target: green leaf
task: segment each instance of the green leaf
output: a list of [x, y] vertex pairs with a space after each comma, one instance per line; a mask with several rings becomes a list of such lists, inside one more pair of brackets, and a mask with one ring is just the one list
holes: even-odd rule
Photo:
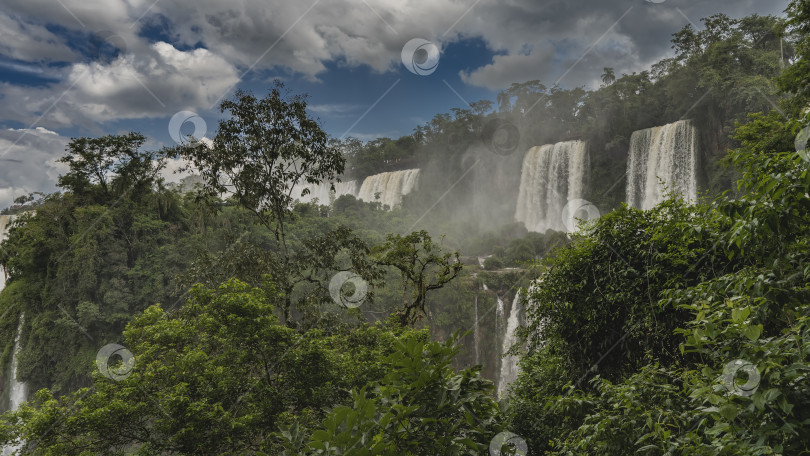
[[719, 407], [718, 411], [720, 415], [728, 421], [732, 421], [737, 415], [738, 411], [736, 405], [732, 403], [728, 403]]
[[746, 328], [744, 334], [748, 339], [752, 341], [756, 341], [760, 336], [763, 328], [762, 325], [751, 325]]

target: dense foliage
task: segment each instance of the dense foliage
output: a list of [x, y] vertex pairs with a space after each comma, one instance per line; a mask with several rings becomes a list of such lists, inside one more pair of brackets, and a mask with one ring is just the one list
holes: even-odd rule
[[[810, 393], [804, 380], [810, 371], [807, 353], [810, 252], [810, 166], [801, 132], [807, 125], [807, 118], [787, 119], [774, 110], [766, 114], [752, 114], [747, 123], [738, 125], [734, 139], [741, 146], [730, 153], [729, 160], [741, 174], [737, 196], [722, 196], [709, 205], [686, 208], [671, 200], [644, 214], [626, 207], [603, 218], [548, 262], [548, 266], [530, 301], [530, 328], [542, 331], [543, 339], [529, 338], [530, 348], [522, 362], [523, 372], [514, 389], [513, 428], [527, 437], [534, 454], [804, 454], [810, 451]], [[809, 4], [798, 0], [790, 5], [792, 32], [799, 34], [799, 52], [806, 51]], [[810, 102], [798, 89], [782, 102], [785, 111]], [[797, 89], [802, 75], [787, 71], [779, 83]], [[600, 245], [610, 250], [597, 254]], [[800, 53], [799, 63], [809, 57]], [[611, 280], [601, 280], [609, 272]]]
[[167, 312], [159, 306], [152, 306], [131, 322], [124, 334], [126, 347], [136, 355], [133, 366], [118, 366], [111, 360], [110, 370], [118, 369], [119, 375], [107, 378], [97, 370], [93, 386], [58, 399], [45, 389], [39, 392], [36, 399], [17, 414], [24, 424], [17, 435], [27, 443], [30, 454], [118, 454], [125, 449], [137, 448], [140, 454], [267, 454], [273, 447], [272, 431], [285, 423], [308, 424], [323, 417], [325, 407], [347, 399], [347, 391], [382, 377], [389, 369], [380, 361], [394, 350], [398, 332], [380, 327], [359, 327], [352, 330], [333, 328], [298, 332], [279, 323], [270, 303], [273, 288], [254, 289], [234, 279], [214, 290], [197, 287], [190, 292], [188, 301], [175, 312]]
[[487, 444], [500, 427], [498, 408], [492, 397], [493, 384], [481, 378], [476, 369], [466, 369], [457, 373], [449, 366], [458, 349], [453, 347], [457, 338], [451, 337], [444, 345], [434, 342], [425, 342], [411, 336], [398, 341], [395, 351], [383, 361], [389, 370], [382, 380], [372, 383], [353, 393], [352, 403], [334, 409], [307, 443], [298, 429], [283, 429], [289, 454], [336, 455], [418, 455], [425, 454], [462, 455], [486, 451]]

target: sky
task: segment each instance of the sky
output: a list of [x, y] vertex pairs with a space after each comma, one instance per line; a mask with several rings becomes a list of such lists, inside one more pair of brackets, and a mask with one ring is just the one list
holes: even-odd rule
[[368, 139], [406, 135], [436, 115], [481, 99], [495, 100], [496, 94], [514, 82], [539, 80], [547, 86], [595, 88], [604, 67], [613, 67], [617, 75], [643, 71], [653, 63], [672, 54], [670, 36], [688, 24], [702, 29], [700, 19], [719, 12], [735, 18], [753, 14], [783, 15], [786, 0], [234, 0], [3, 0], [0, 10], [0, 208], [10, 205], [14, 197], [34, 191], [52, 192], [64, 166], [57, 162], [71, 138], [137, 131], [147, 136], [149, 149], [170, 146], [185, 135], [213, 137], [220, 117], [218, 104], [241, 88], [263, 96], [278, 78], [292, 94], [308, 94], [310, 111], [331, 136]]

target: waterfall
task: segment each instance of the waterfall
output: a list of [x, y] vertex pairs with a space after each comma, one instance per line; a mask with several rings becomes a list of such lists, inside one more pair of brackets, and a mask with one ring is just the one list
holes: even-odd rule
[[[505, 305], [501, 297], [496, 294], [496, 309], [495, 326], [493, 346], [497, 347], [501, 345], [503, 341], [501, 337], [505, 310]], [[498, 383], [500, 383], [500, 369], [496, 373], [496, 379], [498, 379]], [[502, 359], [497, 358], [498, 349], [495, 350], [496, 356], [496, 361], [503, 363]], [[486, 285], [484, 285], [484, 289], [487, 290]]]
[[[10, 215], [0, 215], [0, 242], [7, 238], [9, 228], [13, 221], [16, 216]], [[5, 287], [5, 283], [7, 278], [7, 273], [1, 265], [0, 268], [0, 292]]]
[[[697, 181], [696, 177], [697, 157], [697, 131], [690, 121], [685, 120], [661, 126], [637, 131], [631, 135], [627, 171], [627, 183], [626, 198], [629, 205], [645, 210], [652, 208], [664, 199], [664, 186], [668, 187], [670, 191], [679, 193], [688, 201], [695, 201], [697, 197]], [[664, 182], [663, 187], [658, 179]]]
[[410, 169], [398, 171], [387, 172], [366, 177], [362, 184], [357, 196], [360, 199], [367, 202], [372, 202], [377, 201], [376, 194], [380, 193], [379, 202], [392, 208], [400, 204], [403, 196], [411, 192], [417, 184], [420, 169]]
[[480, 366], [480, 333], [479, 320], [478, 297], [478, 292], [476, 291], [474, 306], [474, 337], [475, 359], [475, 364]]
[[22, 403], [26, 401], [27, 395], [27, 384], [17, 381], [17, 371], [20, 353], [22, 348], [20, 342], [24, 321], [24, 314], [21, 313], [14, 341], [14, 345], [11, 363], [9, 387], [9, 411], [17, 410]]
[[522, 221], [529, 231], [544, 232], [548, 230], [567, 231], [563, 213], [563, 209], [569, 200], [580, 199], [583, 195], [586, 170], [588, 166], [587, 143], [583, 141], [569, 141], [535, 147], [526, 152], [523, 160], [518, 198], [515, 217], [518, 221]]
[[[520, 292], [518, 291], [514, 298], [508, 319], [503, 339], [502, 350], [505, 354], [517, 341], [516, 331], [520, 323], [520, 315], [521, 311], [520, 300]], [[518, 370], [518, 357], [513, 355], [509, 355], [502, 358], [501, 363], [500, 372], [498, 379], [497, 393], [499, 398], [505, 396], [508, 386], [517, 378]], [[502, 300], [498, 306], [503, 305]]]
[[335, 198], [345, 195], [351, 195], [355, 196], [357, 193], [357, 183], [354, 179], [349, 181], [344, 181], [335, 183]]
[[[495, 325], [497, 330], [499, 325], [503, 322], [503, 316], [504, 310], [503, 299], [499, 296], [495, 295], [498, 301], [498, 305], [495, 308]], [[484, 285], [484, 290], [486, 290], [488, 286]]]
[[[17, 375], [19, 358], [22, 347], [20, 342], [24, 321], [24, 314], [21, 313], [14, 341], [9, 379], [9, 392], [8, 411], [16, 411], [27, 398], [27, 384], [17, 381]], [[4, 445], [0, 450], [0, 454], [5, 455], [15, 454], [22, 446], [24, 442], [17, 442]]]
[[[17, 375], [19, 358], [22, 347], [20, 341], [22, 333], [24, 321], [24, 314], [21, 313], [15, 337], [9, 374], [8, 391], [9, 391], [8, 410], [12, 411], [17, 410], [22, 403], [26, 401], [27, 397], [27, 384], [17, 381]], [[9, 228], [15, 217], [12, 215], [0, 215], [0, 242], [7, 238]], [[1, 455], [11, 454], [20, 448], [22, 444], [14, 445], [13, 444], [2, 447]], [[0, 293], [5, 286], [6, 278], [6, 271], [0, 266]]]
[[[292, 198], [304, 203], [308, 203], [313, 201], [317, 198], [320, 205], [329, 205], [334, 197], [335, 199], [343, 195], [348, 194], [355, 195], [357, 191], [357, 182], [353, 180], [349, 181], [339, 182], [334, 183], [335, 191], [331, 191], [332, 182], [322, 182], [318, 184], [299, 184], [293, 187]], [[301, 197], [301, 193], [304, 188], [309, 189], [309, 193]]]

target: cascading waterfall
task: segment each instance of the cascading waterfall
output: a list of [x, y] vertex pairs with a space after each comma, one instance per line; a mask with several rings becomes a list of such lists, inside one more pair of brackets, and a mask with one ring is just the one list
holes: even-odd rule
[[351, 195], [355, 196], [358, 190], [357, 185], [357, 181], [353, 180], [348, 181], [344, 181], [335, 183], [335, 198], [345, 195]]
[[[27, 385], [23, 382], [17, 381], [17, 375], [19, 358], [22, 347], [20, 341], [22, 333], [24, 321], [24, 314], [21, 313], [14, 341], [9, 379], [9, 396], [8, 411], [16, 411], [27, 398]], [[24, 442], [18, 442], [15, 444], [8, 444], [2, 447], [0, 454], [5, 455], [15, 454], [22, 446]]]
[[690, 121], [684, 120], [662, 126], [636, 131], [631, 135], [627, 171], [626, 199], [629, 205], [644, 210], [652, 208], [664, 199], [665, 187], [670, 191], [678, 193], [688, 201], [695, 201], [697, 197], [697, 181], [696, 177], [697, 161], [697, 131]]
[[570, 200], [583, 198], [585, 176], [588, 165], [587, 142], [576, 140], [530, 148], [523, 160], [518, 198], [515, 217], [518, 221], [522, 221], [529, 231], [544, 232], [548, 230], [567, 231], [562, 209]]
[[[505, 306], [504, 302], [501, 297], [496, 294], [496, 307], [495, 328], [494, 335], [493, 346], [496, 347], [503, 343], [501, 336], [503, 332], [501, 328], [504, 326], [504, 321]], [[500, 384], [500, 370], [496, 371], [498, 382]], [[495, 359], [501, 363], [504, 361]], [[484, 285], [484, 289], [487, 290], [486, 285]], [[497, 357], [497, 350], [495, 350]]]
[[22, 348], [20, 342], [24, 321], [24, 314], [21, 313], [14, 341], [14, 346], [11, 363], [9, 388], [9, 410], [17, 410], [22, 403], [26, 401], [27, 397], [27, 384], [17, 381], [17, 371], [20, 352]]
[[[9, 393], [8, 410], [12, 411], [17, 410], [22, 403], [26, 401], [27, 397], [27, 385], [23, 382], [17, 381], [17, 376], [19, 357], [22, 347], [20, 341], [22, 333], [24, 321], [24, 314], [21, 313], [14, 341], [11, 363], [9, 371], [8, 391]], [[7, 239], [8, 231], [15, 217], [14, 215], [0, 215], [0, 241]], [[20, 445], [8, 445], [2, 448], [2, 455], [10, 454], [19, 449]], [[0, 293], [5, 286], [6, 278], [6, 272], [0, 265]]]
[[[353, 180], [348, 181], [338, 182], [334, 183], [335, 190], [332, 193], [331, 188], [332, 183], [328, 182], [323, 182], [319, 184], [301, 184], [294, 186], [293, 190], [292, 197], [303, 203], [308, 203], [313, 201], [317, 198], [320, 205], [327, 205], [331, 203], [332, 198], [336, 199], [341, 196], [348, 194], [355, 195], [357, 192], [357, 182]], [[309, 193], [301, 197], [301, 193], [304, 188], [309, 188]]]
[[[387, 172], [366, 177], [362, 184], [357, 196], [357, 198], [367, 202], [379, 201], [384, 205], [394, 208], [400, 204], [403, 196], [411, 192], [417, 186], [419, 174], [419, 168], [399, 171]], [[379, 193], [379, 200], [375, 197]]]
[[475, 360], [475, 364], [478, 365], [480, 364], [480, 333], [479, 320], [478, 297], [478, 292], [476, 291], [474, 307], [474, 338]]
[[[16, 216], [10, 215], [0, 215], [0, 242], [7, 238], [9, 228], [13, 221]], [[5, 287], [6, 277], [7, 273], [1, 265], [0, 267], [0, 292]]]
[[[520, 315], [521, 311], [520, 300], [520, 292], [518, 291], [515, 295], [507, 322], [506, 328], [503, 339], [502, 352], [505, 353], [517, 342], [516, 330], [520, 324]], [[517, 378], [518, 370], [518, 357], [513, 355], [509, 355], [502, 358], [498, 380], [497, 393], [499, 398], [504, 396], [507, 391], [507, 387]], [[498, 306], [503, 305], [502, 300]]]
[[[502, 324], [504, 316], [505, 310], [505, 306], [503, 301], [500, 297], [496, 295], [497, 302], [496, 309], [496, 339], [500, 332], [499, 329]], [[487, 290], [486, 286], [484, 286], [484, 289]], [[497, 339], [496, 344], [497, 346]]]

